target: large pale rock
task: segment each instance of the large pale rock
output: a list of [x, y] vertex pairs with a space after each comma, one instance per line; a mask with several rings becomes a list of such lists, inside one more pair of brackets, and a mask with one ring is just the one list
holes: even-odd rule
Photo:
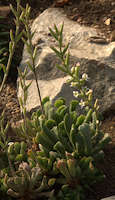
[[[56, 48], [57, 44], [54, 39], [50, 34], [49, 27], [53, 28], [55, 23], [59, 28], [64, 21], [64, 44], [67, 44], [69, 41], [69, 49], [71, 56], [71, 66], [79, 61], [81, 64], [81, 73], [87, 73], [89, 77], [89, 80], [87, 84], [90, 89], [91, 87], [94, 91], [94, 99], [99, 98], [100, 110], [101, 112], [105, 112], [109, 110], [115, 110], [115, 42], [102, 44], [100, 43], [93, 43], [90, 41], [90, 37], [97, 36], [96, 30], [92, 28], [81, 26], [75, 22], [68, 19], [64, 13], [63, 9], [53, 8], [49, 8], [40, 15], [33, 23], [31, 28], [32, 32], [35, 32], [32, 42], [34, 46], [37, 46], [38, 50], [37, 52], [36, 65], [37, 76], [42, 98], [46, 96], [50, 96], [52, 101], [61, 96], [67, 98], [68, 103], [73, 97], [72, 93], [73, 89], [66, 84], [67, 75], [61, 72], [55, 67], [56, 63], [59, 63], [59, 60], [50, 48], [53, 44]], [[31, 80], [33, 80], [32, 84], [28, 91], [27, 110], [29, 111], [39, 106], [39, 100], [36, 86], [34, 77], [32, 73], [29, 69], [28, 71], [26, 83], [28, 84]], [[23, 72], [27, 61], [30, 60], [26, 47], [24, 47], [23, 57], [20, 66], [20, 68]], [[20, 85], [18, 88], [18, 97], [23, 95]]]
[[111, 196], [106, 198], [100, 199], [103, 200], [115, 200], [115, 196]]

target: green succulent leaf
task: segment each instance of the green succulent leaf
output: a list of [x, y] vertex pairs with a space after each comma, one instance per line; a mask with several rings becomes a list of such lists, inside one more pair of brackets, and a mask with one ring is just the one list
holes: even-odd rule
[[62, 157], [65, 157], [65, 149], [63, 145], [59, 140], [54, 146], [53, 148], [58, 154], [59, 152], [59, 156], [61, 154]]
[[51, 119], [47, 120], [45, 123], [46, 127], [48, 127], [48, 129], [52, 129], [56, 124], [55, 120]]
[[90, 109], [87, 114], [84, 121], [86, 123], [90, 122], [92, 117], [93, 109]]
[[91, 132], [89, 124], [85, 123], [83, 123], [83, 124], [79, 126], [79, 130], [80, 132], [83, 137], [84, 141], [84, 146], [85, 150], [84, 148], [85, 152], [84, 152], [87, 156], [90, 155], [91, 155], [92, 149], [91, 133]]
[[48, 95], [47, 97], [43, 98], [42, 101], [42, 105], [46, 104], [45, 103], [50, 101], [50, 99]]
[[69, 111], [71, 112], [76, 111], [77, 105], [78, 107], [79, 101], [77, 100], [73, 100], [70, 102]]
[[67, 113], [66, 112], [64, 119], [64, 127], [67, 133], [68, 137], [70, 136], [70, 132], [72, 124], [72, 120], [69, 114]]
[[78, 128], [82, 123], [83, 123], [85, 119], [85, 115], [80, 115], [77, 119], [76, 124]]
[[63, 99], [59, 99], [55, 101], [54, 106], [57, 108], [62, 107], [60, 106], [65, 105], [65, 101]]

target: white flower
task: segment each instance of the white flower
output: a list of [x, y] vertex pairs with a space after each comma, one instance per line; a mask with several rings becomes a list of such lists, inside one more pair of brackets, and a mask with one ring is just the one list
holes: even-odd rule
[[66, 83], [68, 83], [72, 81], [72, 78], [70, 77], [68, 77], [68, 80], [67, 78]]
[[96, 124], [98, 125], [99, 124], [99, 120], [96, 120]]
[[71, 70], [72, 75], [75, 71], [75, 67], [72, 67]]
[[77, 91], [73, 91], [73, 96], [77, 98], [79, 96], [79, 92]]
[[91, 89], [89, 89], [86, 93], [86, 95], [92, 94], [93, 90]]
[[76, 86], [76, 82], [71, 82], [70, 86], [73, 87], [75, 87]]
[[85, 103], [82, 99], [79, 104], [81, 107], [82, 109], [85, 105]]
[[10, 145], [14, 144], [14, 142], [10, 142], [9, 141], [8, 146], [12, 146]]
[[85, 72], [82, 76], [82, 79], [87, 81], [89, 79], [87, 74]]
[[80, 64], [79, 61], [76, 65], [76, 67], [80, 67]]

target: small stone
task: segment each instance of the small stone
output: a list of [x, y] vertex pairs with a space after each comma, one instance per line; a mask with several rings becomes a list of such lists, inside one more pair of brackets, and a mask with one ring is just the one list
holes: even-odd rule
[[114, 6], [115, 6], [115, 2], [111, 2], [111, 5]]
[[8, 107], [12, 106], [12, 102], [8, 102], [6, 105], [6, 107]]
[[74, 13], [78, 11], [78, 8], [73, 8], [72, 11]]

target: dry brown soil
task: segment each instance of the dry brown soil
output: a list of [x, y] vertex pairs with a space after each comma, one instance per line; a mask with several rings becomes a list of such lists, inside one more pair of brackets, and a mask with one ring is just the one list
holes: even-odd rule
[[[70, 19], [75, 21], [86, 26], [95, 27], [100, 34], [107, 39], [110, 39], [111, 34], [115, 29], [115, 0], [68, 0], [68, 3], [63, 5], [58, 3], [52, 0], [27, 0], [35, 3], [31, 3], [32, 9], [31, 20], [32, 20], [46, 9], [49, 7], [61, 6], [64, 8], [65, 12]], [[105, 159], [101, 166], [106, 176], [105, 180], [101, 183], [94, 186], [89, 194], [87, 194], [87, 199], [92, 200], [98, 200], [108, 196], [115, 195], [115, 109], [104, 115], [104, 119], [101, 126], [103, 131], [109, 133], [112, 139], [112, 143], [105, 149]], [[16, 83], [17, 72], [16, 69], [19, 64], [18, 62], [14, 71], [9, 78], [2, 94], [0, 97], [0, 114], [5, 107], [5, 115], [6, 121], [10, 121], [12, 123], [16, 125], [21, 118], [18, 100], [17, 98]], [[7, 14], [7, 21], [8, 25], [14, 27], [13, 19], [13, 15], [9, 11]], [[21, 56], [22, 44], [18, 46], [18, 51], [16, 50]], [[5, 6], [9, 4], [4, 1], [0, 1], [0, 6]], [[110, 22], [110, 25], [106, 25], [105, 22], [108, 18]], [[5, 12], [4, 8], [0, 7], [0, 15], [1, 13], [1, 9]], [[12, 0], [8, 1], [12, 3]]]

